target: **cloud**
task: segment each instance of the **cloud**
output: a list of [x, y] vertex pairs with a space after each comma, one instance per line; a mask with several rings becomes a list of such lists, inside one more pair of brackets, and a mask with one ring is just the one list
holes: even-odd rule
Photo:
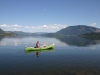
[[0, 28], [4, 30], [5, 31], [17, 31], [21, 29], [23, 27], [16, 24], [12, 25], [2, 24], [4, 25], [0, 25]]
[[20, 28], [23, 27], [16, 24], [11, 26], [11, 27], [15, 27]]
[[3, 24], [4, 25], [0, 25], [0, 27], [9, 27], [9, 25]]
[[4, 25], [0, 25], [0, 28], [4, 30], [5, 31], [17, 31], [21, 30], [19, 31], [30, 32], [55, 32], [63, 28], [66, 28], [67, 26], [68, 25], [55, 24], [46, 25], [45, 23], [45, 25], [37, 26], [21, 26], [16, 24], [12, 25], [2, 24]]
[[0, 25], [0, 27], [2, 27], [7, 28], [5, 27], [10, 28], [12, 28], [17, 27], [15, 28], [19, 28], [23, 27], [16, 24], [14, 25], [10, 25], [2, 24], [4, 25]]
[[52, 25], [46, 25], [40, 26], [40, 29], [43, 29], [41, 28], [46, 29], [61, 29], [67, 27], [66, 25], [54, 24], [50, 24]]
[[25, 26], [24, 28], [31, 28], [29, 26]]
[[96, 23], [94, 23], [89, 26], [91, 26], [95, 27], [96, 25]]
[[13, 28], [14, 31], [19, 31], [21, 30], [17, 28]]
[[67, 26], [67, 25], [55, 24], [52, 24], [48, 25], [36, 26], [34, 27], [35, 31], [37, 28], [39, 31], [46, 32], [55, 32], [63, 28], [66, 28]]

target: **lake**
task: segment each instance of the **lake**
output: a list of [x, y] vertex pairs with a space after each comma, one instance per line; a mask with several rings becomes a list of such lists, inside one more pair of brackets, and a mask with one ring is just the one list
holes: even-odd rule
[[[0, 37], [0, 75], [100, 75], [100, 40], [97, 40], [87, 39], [75, 36], [61, 37], [46, 37], [36, 36], [38, 37], [31, 36], [25, 37], [27, 36], [18, 36], [12, 37], [6, 36], [4, 37]], [[40, 51], [39, 57], [37, 57], [36, 52], [26, 52], [25, 50], [25, 46], [29, 46], [34, 47], [37, 41], [40, 41], [40, 44], [41, 46], [45, 44], [46, 45], [56, 44], [55, 45], [54, 50]]]

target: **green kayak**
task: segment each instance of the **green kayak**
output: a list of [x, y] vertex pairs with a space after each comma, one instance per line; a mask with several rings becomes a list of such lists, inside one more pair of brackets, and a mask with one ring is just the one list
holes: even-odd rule
[[54, 52], [54, 49], [49, 49], [45, 50], [30, 50], [24, 52], [27, 54], [39, 52]]
[[30, 47], [26, 47], [25, 50], [28, 51], [34, 51], [45, 50], [54, 49], [54, 44], [53, 44], [49, 46], [47, 46], [43, 47], [45, 46], [38, 48]]

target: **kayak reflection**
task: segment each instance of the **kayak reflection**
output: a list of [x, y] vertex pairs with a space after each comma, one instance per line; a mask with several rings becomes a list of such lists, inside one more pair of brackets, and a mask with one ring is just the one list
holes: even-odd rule
[[35, 53], [38, 58], [40, 55], [40, 53], [45, 52], [54, 52], [54, 49], [47, 49], [49, 50], [45, 50], [35, 51], [25, 51], [26, 54], [30, 54]]

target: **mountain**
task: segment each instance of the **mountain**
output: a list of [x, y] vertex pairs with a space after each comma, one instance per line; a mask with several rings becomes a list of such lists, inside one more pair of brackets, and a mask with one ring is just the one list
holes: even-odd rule
[[9, 31], [12, 32], [18, 35], [23, 35], [28, 34], [30, 33], [26, 33], [22, 31]]
[[62, 29], [56, 32], [56, 34], [70, 35], [79, 35], [87, 33], [96, 32], [100, 32], [100, 29], [98, 28], [97, 28], [90, 26], [82, 25], [78, 25], [76, 26], [71, 26], [67, 27], [64, 29]]
[[0, 27], [0, 34], [5, 34], [5, 33]]
[[37, 34], [47, 34], [49, 32], [34, 32]]
[[33, 33], [20, 31], [9, 31], [15, 33], [16, 35], [25, 36], [31, 36], [29, 35], [33, 36], [37, 36], [38, 34], [37, 33]]

